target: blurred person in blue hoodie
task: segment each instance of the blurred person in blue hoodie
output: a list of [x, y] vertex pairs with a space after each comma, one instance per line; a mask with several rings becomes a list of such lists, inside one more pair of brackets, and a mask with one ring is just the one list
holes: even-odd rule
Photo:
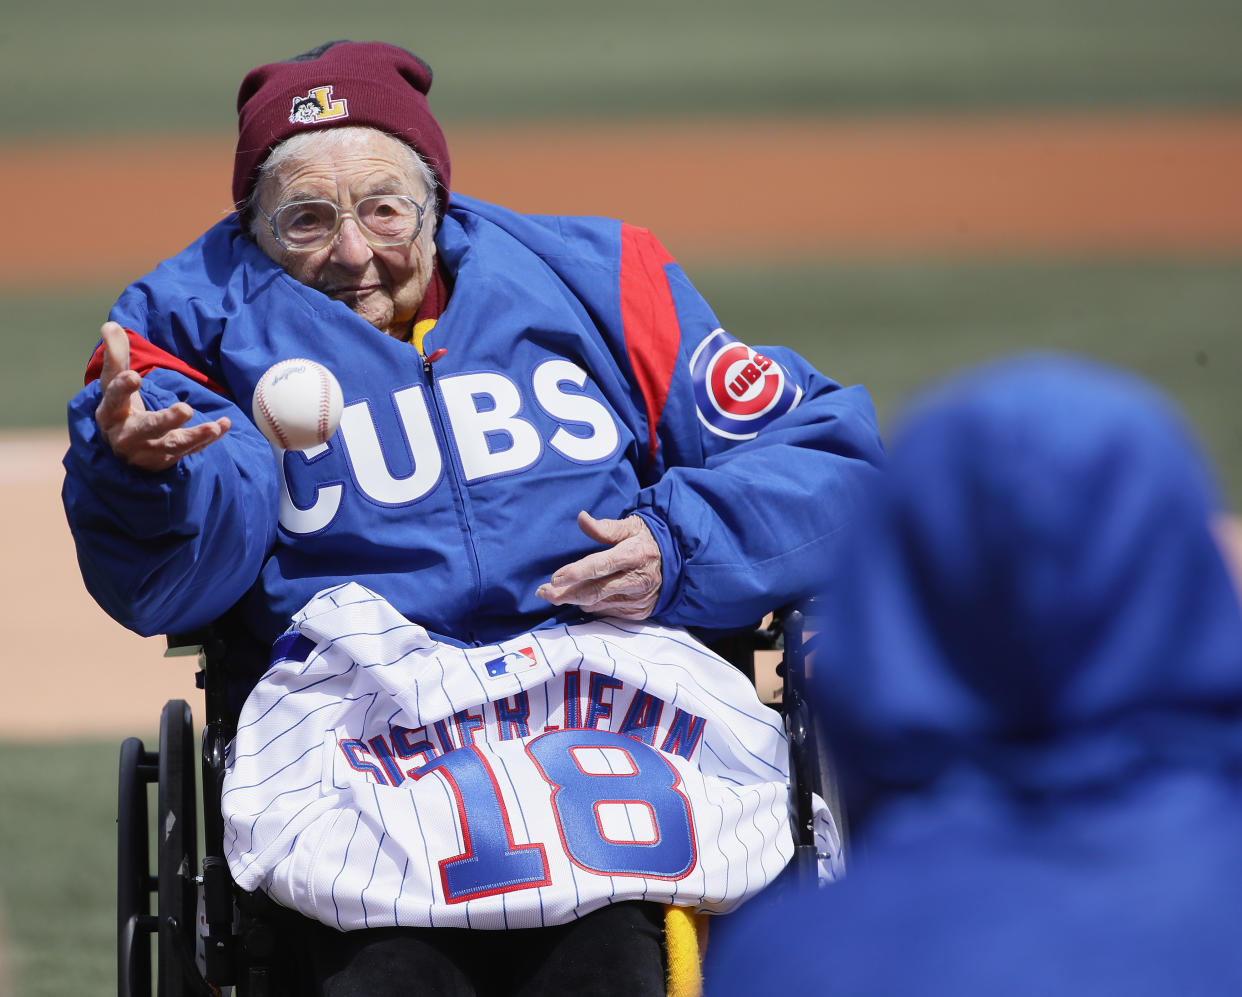
[[857, 584], [828, 604], [814, 670], [815, 704], [835, 751], [854, 851], [845, 881], [772, 904], [760, 898], [714, 926], [705, 969], [706, 994], [954, 995], [1242, 994], [1242, 620], [1238, 599], [1214, 532], [1220, 513], [1211, 471], [1175, 407], [1135, 376], [1081, 359], [1051, 354], [1012, 358], [958, 375], [921, 397], [897, 426], [889, 469], [847, 560]]

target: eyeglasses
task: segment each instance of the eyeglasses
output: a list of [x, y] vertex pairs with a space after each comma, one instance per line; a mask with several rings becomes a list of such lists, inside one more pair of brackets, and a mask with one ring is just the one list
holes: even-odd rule
[[351, 212], [328, 200], [303, 200], [282, 205], [270, 217], [256, 204], [256, 210], [268, 221], [274, 238], [281, 247], [291, 252], [313, 252], [324, 248], [333, 242], [345, 217], [353, 218], [365, 239], [374, 247], [390, 247], [410, 244], [417, 237], [423, 225], [424, 205], [405, 195], [379, 194], [358, 199]]

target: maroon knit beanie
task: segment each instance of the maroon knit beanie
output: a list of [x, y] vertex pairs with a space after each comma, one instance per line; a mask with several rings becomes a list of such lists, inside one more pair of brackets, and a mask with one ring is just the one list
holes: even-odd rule
[[235, 205], [240, 209], [255, 187], [258, 168], [278, 143], [308, 129], [353, 125], [372, 126], [405, 142], [421, 156], [436, 176], [440, 215], [447, 206], [450, 187], [450, 160], [444, 136], [425, 99], [433, 78], [426, 62], [404, 49], [384, 43], [329, 42], [291, 60], [258, 66], [245, 76], [238, 93], [239, 130], [232, 189]]

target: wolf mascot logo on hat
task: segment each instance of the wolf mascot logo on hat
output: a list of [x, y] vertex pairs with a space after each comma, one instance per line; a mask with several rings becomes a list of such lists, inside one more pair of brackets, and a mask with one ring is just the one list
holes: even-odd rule
[[349, 117], [348, 102], [344, 98], [332, 99], [333, 85], [327, 85], [312, 88], [306, 96], [293, 97], [288, 122], [295, 124], [309, 124]]

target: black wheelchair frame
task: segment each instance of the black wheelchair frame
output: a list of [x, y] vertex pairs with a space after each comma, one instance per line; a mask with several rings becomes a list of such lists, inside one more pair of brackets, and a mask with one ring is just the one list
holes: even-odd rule
[[[230, 703], [227, 667], [230, 651], [226, 627], [217, 624], [189, 634], [169, 635], [167, 656], [198, 656], [197, 686], [204, 691], [206, 716], [200, 742], [203, 859], [199, 862], [193, 711], [184, 700], [170, 700], [162, 711], [157, 751], [149, 751], [138, 737], [126, 738], [120, 750], [118, 810], [118, 994], [122, 997], [151, 997], [154, 971], [156, 997], [213, 997], [232, 987], [240, 997], [269, 997], [288, 992], [278, 981], [298, 971], [282, 951], [281, 923], [290, 915], [264, 895], [246, 893], [234, 885], [224, 857], [221, 794], [227, 746], [235, 731], [236, 714]], [[817, 882], [819, 861], [812, 822], [814, 792], [826, 799], [843, 834], [845, 827], [823, 741], [812, 719], [807, 700], [806, 626], [811, 603], [777, 612], [759, 627], [712, 642], [711, 647], [754, 680], [757, 651], [779, 651], [780, 701], [772, 704], [782, 713], [790, 747], [791, 812], [796, 851], [783, 882], [803, 886]], [[149, 841], [151, 830], [149, 788], [155, 784], [155, 862], [152, 870]]]

